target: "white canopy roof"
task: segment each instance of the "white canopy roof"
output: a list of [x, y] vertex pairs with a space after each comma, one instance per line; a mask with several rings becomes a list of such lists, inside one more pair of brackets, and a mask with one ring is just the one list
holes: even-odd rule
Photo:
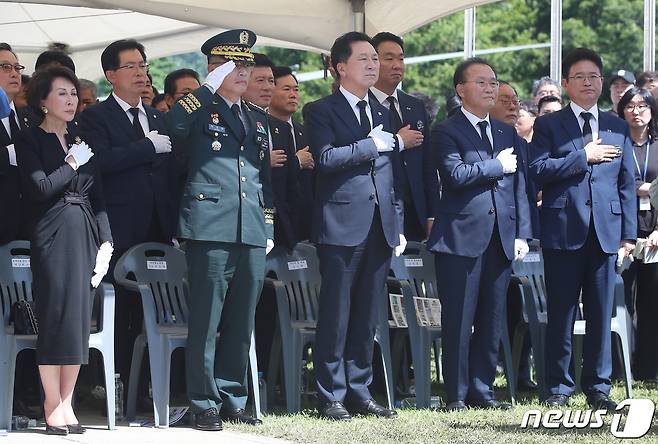
[[[327, 50], [337, 36], [354, 28], [355, 18], [350, 0], [256, 0], [246, 1], [190, 0], [169, 1], [165, 0], [39, 0], [17, 3], [0, 0], [0, 41], [8, 41], [16, 50], [21, 62], [31, 70], [37, 55], [48, 47], [52, 41], [69, 44], [79, 77], [95, 78], [101, 75], [100, 52], [109, 42], [123, 38], [135, 38], [145, 45], [150, 58], [196, 51], [207, 38], [225, 29], [244, 27], [254, 30], [258, 36], [257, 45], [276, 46], [312, 50]], [[372, 35], [382, 30], [403, 34], [445, 15], [473, 6], [496, 0], [365, 0], [366, 32]]]

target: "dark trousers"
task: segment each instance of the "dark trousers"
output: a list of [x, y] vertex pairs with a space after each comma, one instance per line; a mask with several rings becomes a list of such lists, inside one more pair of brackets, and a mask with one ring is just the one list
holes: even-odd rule
[[197, 413], [212, 407], [234, 409], [245, 408], [248, 393], [247, 373], [256, 306], [262, 289], [265, 275], [265, 248], [231, 243], [200, 241], [188, 241], [186, 256], [188, 267], [190, 293], [188, 301], [189, 315], [186, 351], [186, 367], [187, 389], [192, 411]]
[[545, 264], [545, 280], [547, 292], [547, 310], [548, 322], [546, 330], [545, 361], [548, 394], [571, 395], [575, 389], [575, 383], [569, 371], [569, 367], [572, 357], [572, 344], [573, 328], [581, 292], [586, 323], [586, 334], [583, 345], [583, 367], [581, 379], [581, 387], [586, 394], [597, 392], [608, 394], [611, 386], [611, 340], [610, 329], [615, 281], [615, 254], [608, 254], [602, 250], [595, 232], [594, 226], [591, 221], [587, 240], [579, 250], [565, 250], [543, 249]]
[[368, 387], [372, 380], [372, 359], [375, 329], [381, 304], [385, 303], [383, 290], [390, 266], [392, 252], [383, 233], [379, 211], [376, 209], [368, 235], [361, 244], [353, 247], [326, 245], [318, 245], [318, 252], [322, 282], [320, 296], [318, 322], [313, 357], [320, 402], [346, 401], [355, 402], [369, 400], [371, 396]]
[[502, 246], [497, 226], [495, 226], [489, 245], [482, 255], [474, 258], [442, 253], [437, 253], [435, 262], [438, 288], [442, 295], [442, 366], [448, 402], [462, 400], [488, 400], [494, 398], [493, 388], [500, 340], [503, 328], [503, 310], [505, 309], [507, 289], [511, 273], [511, 262], [506, 256]]

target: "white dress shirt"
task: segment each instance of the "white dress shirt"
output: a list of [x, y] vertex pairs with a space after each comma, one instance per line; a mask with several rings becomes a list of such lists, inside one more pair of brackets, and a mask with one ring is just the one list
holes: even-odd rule
[[[140, 98], [139, 104], [135, 107], [139, 109], [139, 122], [143, 130], [144, 134], [148, 134], [150, 131], [147, 115]], [[112, 91], [112, 95], [117, 102], [124, 111], [128, 117], [130, 122], [132, 123], [134, 118], [132, 113], [128, 109], [134, 108], [119, 97]]]
[[481, 137], [482, 136], [478, 122], [482, 121], [486, 121], [488, 123], [486, 132], [492, 147], [494, 147], [493, 138], [489, 114], [487, 114], [483, 119], [477, 116], [468, 111], [462, 106], [461, 110], [468, 120], [472, 125]]
[[[382, 106], [390, 110], [390, 102], [387, 100], [389, 96], [387, 93], [381, 91], [374, 87], [371, 87], [371, 91], [375, 96]], [[395, 99], [394, 101], [396, 110], [402, 121], [402, 115], [397, 92], [397, 88], [391, 95]], [[400, 151], [404, 150], [404, 142], [400, 135], [396, 134]]]
[[370, 121], [370, 127], [372, 130], [372, 123], [373, 123], [371, 107], [370, 108], [369, 97], [367, 93], [364, 98], [360, 98], [348, 91], [341, 85], [339, 88], [340, 92], [342, 93], [347, 100], [359, 123], [360, 123], [360, 109], [358, 103], [363, 100], [366, 101], [367, 105], [365, 109], [367, 115]]
[[592, 140], [596, 140], [598, 138], [599, 130], [599, 113], [597, 105], [592, 106], [589, 110], [583, 108], [576, 104], [572, 101], [570, 104], [571, 109], [577, 118], [578, 123], [582, 134], [582, 130], [584, 125], [584, 119], [580, 116], [581, 112], [588, 112], [592, 114], [592, 119], [591, 117], [589, 121], [592, 132]]
[[[9, 162], [11, 166], [17, 166], [16, 156], [14, 144], [6, 145], [6, 149], [8, 150]], [[9, 120], [9, 115], [1, 120], [5, 128], [8, 135], [9, 135], [10, 139], [14, 136], [11, 131]], [[15, 107], [13, 100], [10, 104], [11, 111], [13, 109], [15, 119], [19, 129], [21, 126], [19, 122]]]

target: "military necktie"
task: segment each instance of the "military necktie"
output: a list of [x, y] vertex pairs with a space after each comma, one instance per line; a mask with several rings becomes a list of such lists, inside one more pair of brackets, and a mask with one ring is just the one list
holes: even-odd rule
[[360, 111], [360, 126], [363, 137], [367, 137], [371, 130], [371, 123], [366, 111], [367, 102], [364, 100], [362, 100], [357, 103]]
[[129, 111], [133, 116], [133, 118], [132, 125], [134, 129], [138, 139], [141, 139], [145, 137], [145, 134], [142, 126], [141, 125], [139, 118], [139, 109], [137, 108], [130, 108]]
[[395, 135], [402, 128], [403, 124], [400, 116], [395, 105], [396, 97], [390, 96], [386, 99], [390, 105], [389, 107], [391, 120], [391, 124], [394, 131], [393, 132]]
[[233, 114], [239, 125], [240, 130], [240, 134], [239, 137], [241, 141], [245, 138], [246, 133], [245, 130], [244, 125], [241, 118], [241, 112], [240, 108], [238, 104], [233, 104], [231, 107]]
[[481, 137], [487, 149], [487, 151], [492, 158], [493, 158], [493, 148], [492, 146], [489, 138], [486, 131], [488, 126], [488, 121], [484, 120], [477, 123], [477, 124], [480, 129]]
[[9, 118], [9, 122], [11, 134], [10, 136], [10, 140], [15, 141], [20, 129], [17, 123], [15, 111], [13, 109], [10, 111]]
[[580, 115], [584, 120], [584, 124], [582, 130], [583, 140], [585, 146], [593, 140], [592, 131], [590, 123], [590, 119], [594, 116], [588, 112], [581, 112]]

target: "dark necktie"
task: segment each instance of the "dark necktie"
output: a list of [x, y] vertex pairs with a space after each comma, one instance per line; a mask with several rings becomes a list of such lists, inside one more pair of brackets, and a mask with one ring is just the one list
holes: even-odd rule
[[590, 124], [590, 119], [594, 116], [588, 112], [581, 112], [580, 115], [584, 120], [584, 124], [582, 129], [583, 141], [585, 146], [593, 140], [592, 133], [591, 125]]
[[133, 118], [132, 125], [134, 129], [138, 139], [141, 139], [145, 137], [145, 134], [143, 129], [139, 120], [139, 109], [137, 108], [130, 108], [129, 111], [133, 116]]
[[371, 129], [371, 123], [366, 112], [367, 101], [362, 100], [357, 103], [360, 111], [360, 124], [361, 132], [364, 138], [370, 133]]
[[493, 158], [493, 148], [492, 146], [489, 138], [486, 131], [488, 126], [488, 121], [484, 120], [477, 123], [477, 124], [480, 129], [481, 137], [490, 156]]
[[400, 116], [395, 105], [396, 100], [394, 96], [390, 96], [386, 99], [390, 104], [389, 108], [390, 112], [391, 124], [395, 135], [402, 128], [403, 124]]
[[233, 114], [239, 125], [240, 131], [239, 137], [241, 141], [245, 138], [246, 133], [245, 130], [244, 125], [241, 118], [241, 113], [240, 108], [238, 104], [233, 104], [231, 107]]
[[10, 111], [9, 118], [9, 122], [11, 134], [10, 136], [10, 140], [15, 141], [20, 129], [17, 123], [16, 119], [16, 115], [13, 109]]

